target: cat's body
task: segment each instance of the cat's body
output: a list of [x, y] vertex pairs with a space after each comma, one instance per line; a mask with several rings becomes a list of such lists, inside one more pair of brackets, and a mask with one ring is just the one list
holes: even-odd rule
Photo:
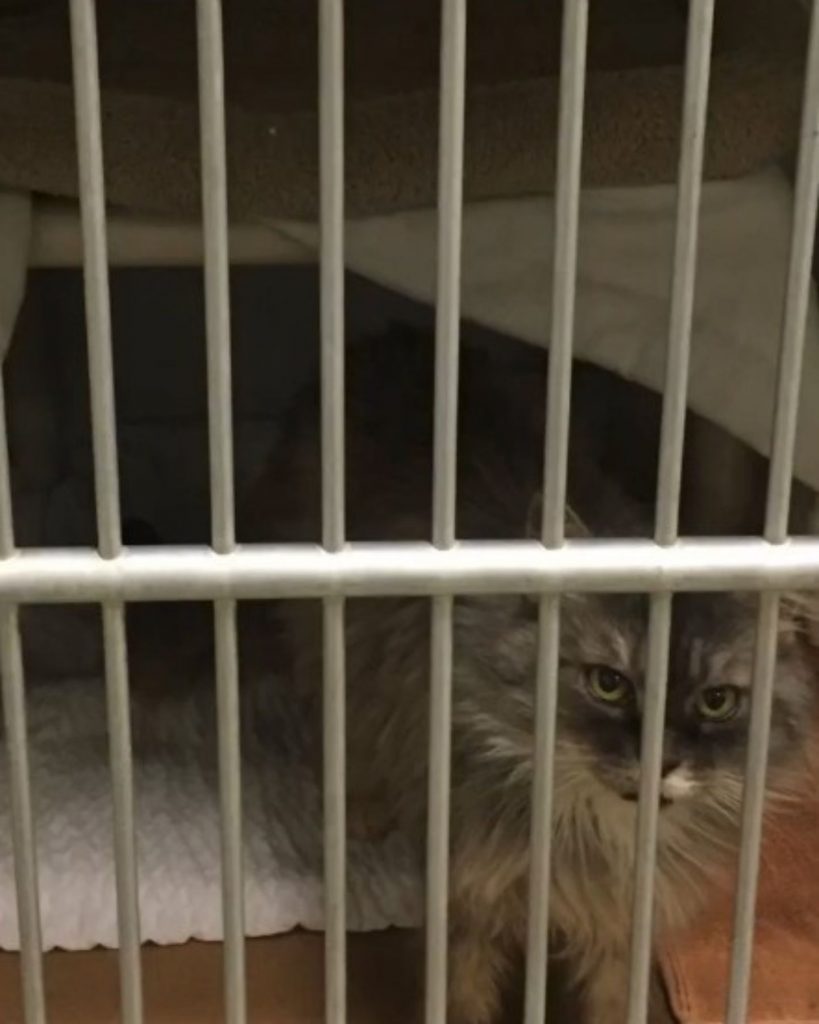
[[[625, 1016], [639, 745], [647, 612], [645, 597], [568, 595], [563, 598], [559, 713], [555, 770], [551, 923], [582, 992], [589, 1024], [618, 1024]], [[449, 1000], [450, 1024], [495, 1024], [506, 969], [526, 941], [537, 631], [535, 603], [512, 596], [456, 600], [452, 758]], [[659, 928], [682, 924], [736, 843], [753, 645], [754, 602], [731, 596], [689, 595], [675, 598], [656, 896]], [[425, 599], [347, 601], [347, 781], [351, 813], [388, 807], [381, 827], [395, 825], [413, 840], [422, 860], [426, 828], [430, 606]], [[429, 338], [388, 337], [352, 350], [347, 371], [347, 533], [349, 540], [426, 540], [431, 535], [432, 349]], [[544, 380], [536, 375], [521, 379], [512, 394], [497, 386], [491, 365], [469, 351], [463, 353], [458, 463], [457, 535], [461, 539], [523, 539], [532, 520], [532, 501], [541, 484]], [[289, 428], [250, 502], [245, 534], [252, 540], [309, 542], [321, 538], [317, 390], [295, 407]], [[790, 787], [812, 701], [809, 663], [795, 618], [783, 623], [772, 741], [772, 787]], [[582, 522], [593, 534], [624, 535], [643, 532], [648, 526], [597, 469], [582, 436], [582, 424], [575, 424], [569, 479], [570, 533]], [[274, 610], [292, 654], [294, 677], [321, 722], [321, 609], [315, 602], [286, 602]]]
[[[586, 1024], [619, 1024], [625, 1018], [638, 764], [648, 603], [644, 596], [565, 595], [562, 600], [561, 661], [552, 841], [551, 926], [585, 1005]], [[505, 973], [524, 949], [527, 921], [537, 625], [534, 600], [478, 596], [455, 599], [452, 751], [449, 1024], [495, 1024]], [[677, 595], [674, 605], [656, 894], [658, 929], [681, 925], [695, 911], [711, 877], [721, 871], [736, 850], [756, 615], [754, 600], [734, 595]], [[350, 828], [384, 831], [396, 826], [414, 842], [422, 868], [426, 833], [430, 602], [420, 598], [346, 601], [347, 784]], [[397, 332], [349, 348], [346, 381], [346, 510], [349, 541], [428, 540], [432, 532], [433, 352], [431, 337]], [[537, 494], [542, 486], [545, 361], [527, 356], [517, 367], [464, 345], [461, 362], [456, 533], [460, 539], [522, 539], [538, 529]], [[617, 407], [606, 408], [595, 380], [575, 395], [569, 467], [569, 532], [614, 536], [649, 535], [651, 518], [625, 498], [608, 469], [621, 451], [640, 458], [631, 490], [645, 494], [653, 438], [627, 437]], [[318, 382], [296, 405], [264, 475], [240, 508], [240, 537], [249, 542], [320, 542], [321, 522]], [[242, 678], [289, 671], [311, 718], [318, 760], [322, 698], [321, 607], [316, 601], [241, 605]], [[161, 609], [159, 630], [155, 606], [136, 606], [131, 615], [131, 670], [136, 691], [184, 690], [186, 680], [200, 685], [212, 665], [210, 608], [184, 605]], [[771, 745], [770, 788], [782, 794], [794, 787], [813, 710], [813, 670], [799, 605], [784, 601]]]

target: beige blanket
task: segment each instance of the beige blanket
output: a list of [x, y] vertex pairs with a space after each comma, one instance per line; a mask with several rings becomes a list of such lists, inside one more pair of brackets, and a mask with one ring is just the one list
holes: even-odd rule
[[[99, 5], [107, 190], [110, 202], [141, 210], [185, 216], [199, 216], [199, 151], [196, 94], [195, 5], [188, 0]], [[316, 7], [310, 0], [225, 0], [230, 196], [233, 217], [314, 219], [317, 193]], [[433, 205], [437, 178], [438, 59], [440, 0], [346, 0], [347, 194], [351, 216]], [[541, 194], [551, 189], [554, 176], [561, 6], [558, 0], [470, 0], [465, 185], [466, 200]], [[672, 182], [676, 174], [686, 23], [684, 0], [594, 0], [591, 10], [584, 182], [590, 186]], [[719, 0], [706, 171], [708, 178], [734, 178], [789, 155], [796, 138], [806, 31], [798, 0]], [[60, 0], [0, 1], [0, 185], [70, 197], [77, 193], [67, 4]]]

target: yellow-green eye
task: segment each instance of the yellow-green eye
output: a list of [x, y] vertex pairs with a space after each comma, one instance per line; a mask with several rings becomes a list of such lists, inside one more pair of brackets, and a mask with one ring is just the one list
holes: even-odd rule
[[587, 670], [587, 683], [590, 694], [597, 700], [609, 704], [623, 704], [632, 697], [632, 686], [627, 677], [614, 669], [604, 666], [590, 666]]
[[701, 718], [714, 722], [725, 721], [731, 718], [737, 712], [740, 701], [740, 695], [738, 689], [733, 686], [716, 686], [705, 688], [699, 693], [696, 704], [696, 709]]

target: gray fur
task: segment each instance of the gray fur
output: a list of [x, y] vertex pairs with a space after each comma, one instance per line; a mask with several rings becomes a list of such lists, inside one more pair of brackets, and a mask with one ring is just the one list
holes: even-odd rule
[[[552, 927], [584, 996], [589, 1024], [617, 1024], [624, 1016], [641, 708], [643, 702], [647, 607], [643, 597], [566, 595], [562, 602], [561, 668], [554, 792]], [[458, 599], [455, 606], [450, 973], [451, 1024], [494, 1024], [506, 970], [525, 940], [537, 636], [536, 605], [517, 596]], [[754, 639], [755, 601], [741, 595], [687, 595], [674, 598], [665, 754], [669, 764], [660, 819], [657, 886], [658, 923], [662, 929], [682, 924], [737, 844]], [[430, 610], [427, 600], [347, 601], [347, 679], [348, 787], [352, 820], [385, 830], [395, 825], [414, 839], [420, 860], [425, 840]], [[422, 539], [430, 537], [433, 378], [430, 339], [390, 336], [352, 350], [347, 379], [348, 536], [351, 540]], [[457, 530], [459, 538], [499, 539], [524, 537], [542, 481], [543, 374], [516, 378], [514, 393], [504, 390], [488, 358], [466, 348], [463, 354], [459, 436]], [[289, 427], [248, 507], [242, 535], [249, 540], [318, 541], [321, 533], [316, 389], [295, 408]], [[785, 602], [777, 675], [771, 743], [770, 794], [786, 799], [798, 781], [803, 738], [810, 715], [813, 681], [798, 603]], [[647, 520], [599, 470], [580, 417], [574, 417], [569, 475], [570, 530], [620, 536], [648, 533]], [[321, 694], [321, 609], [312, 602], [291, 602], [270, 611], [286, 637], [300, 694], [318, 712]], [[692, 706], [701, 687], [719, 684], [743, 688], [737, 715], [719, 726], [702, 721]], [[634, 701], [615, 710], [590, 696], [588, 666], [606, 665], [629, 677]]]

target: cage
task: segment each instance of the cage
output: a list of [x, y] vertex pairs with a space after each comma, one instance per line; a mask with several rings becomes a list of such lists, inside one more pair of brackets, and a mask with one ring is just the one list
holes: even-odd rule
[[[810, 911], [819, 817], [814, 799], [799, 802], [795, 826], [763, 829], [780, 611], [786, 592], [819, 590], [817, 410], [819, 319], [812, 278], [819, 182], [819, 19], [799, 0], [572, 0], [502, 6], [483, 0], [343, 0], [119, 5], [0, 3], [1, 342], [5, 351], [0, 407], [0, 637], [5, 775], [0, 801], [0, 1020], [49, 1021], [445, 1021], [452, 970], [449, 926], [454, 626], [462, 595], [528, 595], [538, 609], [530, 853], [519, 991], [510, 985], [509, 1019], [562, 1021], [579, 1013], [549, 951], [559, 639], [566, 593], [644, 592], [650, 602], [625, 987], [605, 1021], [815, 1021], [819, 922]], [[730, 892], [716, 888], [700, 929], [655, 946], [656, 865], [674, 594], [734, 590], [760, 595], [739, 838]], [[345, 618], [358, 599], [429, 600], [429, 754], [425, 885], [392, 838], [374, 851], [347, 835]], [[429, 536], [367, 544], [351, 533], [345, 465], [347, 363], [357, 340], [396, 319], [434, 337]], [[460, 382], [466, 349], [483, 351], [522, 407], [533, 361], [549, 369], [531, 404], [544, 410], [542, 497], [534, 539], [464, 539], [457, 528]], [[286, 743], [272, 768], [246, 741], [240, 613], [252, 603], [317, 600], [323, 607], [323, 769], [321, 793], [302, 779]], [[245, 534], [238, 503], [279, 435], [292, 396], [316, 373], [321, 381], [321, 535], [317, 544], [268, 542]], [[125, 615], [158, 604], [167, 610], [150, 627], [170, 651], [197, 618], [176, 617], [178, 607], [212, 614], [213, 707], [190, 704], [147, 726], [162, 753], [146, 764], [132, 733], [144, 725], [128, 691], [135, 661]], [[581, 410], [632, 488], [657, 505], [652, 538], [576, 539], [565, 534], [571, 412]], [[279, 839], [268, 803], [310, 825]], [[204, 731], [213, 756], [203, 769], [190, 734]], [[290, 718], [273, 702], [278, 730], [289, 735]], [[424, 925], [421, 961], [409, 930]]]

